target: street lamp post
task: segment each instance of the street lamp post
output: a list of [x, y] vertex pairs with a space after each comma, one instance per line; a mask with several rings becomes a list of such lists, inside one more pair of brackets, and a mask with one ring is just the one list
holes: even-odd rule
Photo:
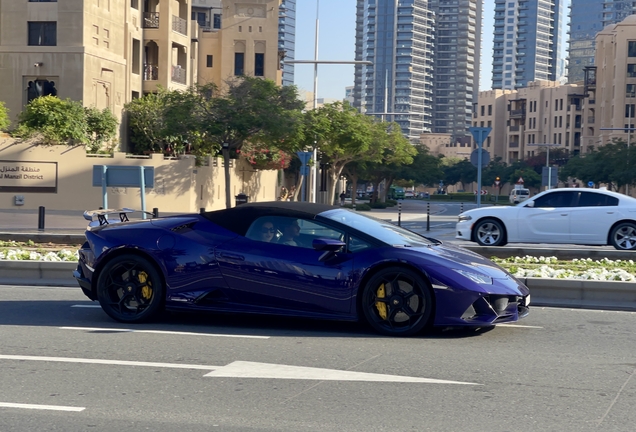
[[[320, 0], [316, 0], [316, 14], [315, 35], [314, 56], [314, 60], [294, 60], [284, 61], [284, 63], [291, 64], [313, 64], [314, 66], [313, 93], [313, 109], [317, 109], [318, 74], [318, 64], [339, 64], [343, 65], [350, 64], [357, 64], [370, 65], [373, 63], [369, 61], [351, 61], [329, 60], [318, 60], [319, 13], [319, 6]], [[317, 141], [315, 141], [313, 151], [313, 161], [314, 161], [311, 172], [312, 184], [312, 193], [310, 199], [311, 202], [316, 202], [317, 190], [317, 152], [318, 150]]]
[[548, 174], [548, 178], [547, 187], [548, 191], [552, 187], [551, 182], [551, 174], [552, 168], [549, 163], [549, 153], [550, 147], [556, 147], [561, 146], [561, 144], [555, 143], [528, 143], [527, 146], [531, 146], [546, 147], [547, 151], [546, 152], [546, 166]]

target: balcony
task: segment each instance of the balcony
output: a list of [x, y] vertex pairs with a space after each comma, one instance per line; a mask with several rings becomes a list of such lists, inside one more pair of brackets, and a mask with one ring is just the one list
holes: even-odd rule
[[159, 27], [159, 13], [157, 12], [144, 12], [143, 15], [143, 28], [151, 28], [158, 29]]
[[175, 66], [172, 66], [171, 81], [185, 85], [187, 82], [187, 71], [179, 65]]
[[143, 79], [145, 81], [153, 81], [158, 80], [158, 66], [156, 65], [148, 64], [144, 64]]
[[172, 20], [172, 30], [183, 35], [187, 35], [187, 22], [186, 20], [179, 17], [173, 15]]
[[518, 132], [520, 130], [520, 126], [518, 125], [512, 125], [509, 127], [509, 131], [514, 132]]
[[587, 119], [587, 123], [595, 123], [595, 117], [593, 116], [589, 116]]
[[525, 107], [524, 109], [515, 109], [510, 111], [510, 115], [512, 119], [513, 118], [525, 117], [526, 113]]
[[518, 148], [519, 146], [519, 142], [509, 142], [509, 147], [512, 148]]

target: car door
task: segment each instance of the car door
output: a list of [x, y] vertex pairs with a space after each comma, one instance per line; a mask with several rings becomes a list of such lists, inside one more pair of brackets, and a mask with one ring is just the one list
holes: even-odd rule
[[540, 243], [568, 243], [570, 239], [569, 229], [571, 206], [576, 197], [575, 192], [571, 191], [556, 190], [533, 199], [534, 207], [524, 206], [519, 213], [518, 224], [519, 233], [521, 242]]
[[[351, 282], [353, 267], [352, 254], [343, 252], [324, 262], [320, 259], [324, 252], [315, 250], [310, 246], [313, 238], [345, 238], [344, 232], [311, 220], [296, 219], [300, 228], [295, 246], [277, 243], [275, 238], [271, 243], [240, 236], [216, 249], [216, 256], [221, 272], [230, 288], [233, 301], [249, 309], [265, 311], [282, 310], [321, 314], [348, 314], [351, 309]], [[282, 224], [284, 218], [278, 218], [277, 225]]]
[[618, 220], [618, 198], [599, 192], [581, 191], [576, 205], [571, 209], [570, 226], [570, 238], [571, 242], [579, 244], [606, 244], [610, 227]]

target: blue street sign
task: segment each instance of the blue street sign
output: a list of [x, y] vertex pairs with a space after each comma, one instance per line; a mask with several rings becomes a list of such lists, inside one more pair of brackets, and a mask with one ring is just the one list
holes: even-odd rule
[[[483, 160], [482, 145], [485, 140], [490, 133], [492, 129], [491, 127], [470, 127], [469, 130], [473, 136], [476, 143], [479, 151], [477, 155], [477, 167], [478, 171], [477, 182], [477, 190], [482, 190], [482, 172]], [[481, 194], [477, 194], [477, 207], [480, 207], [481, 203]]]
[[589, 181], [588, 183], [588, 187], [592, 188], [594, 187], [594, 183], [593, 181]]
[[473, 136], [474, 139], [478, 147], [479, 148], [480, 148], [482, 144], [490, 133], [492, 129], [491, 127], [470, 127], [469, 130]]
[[304, 152], [299, 151], [297, 154], [303, 166], [306, 166], [313, 154], [313, 152]]

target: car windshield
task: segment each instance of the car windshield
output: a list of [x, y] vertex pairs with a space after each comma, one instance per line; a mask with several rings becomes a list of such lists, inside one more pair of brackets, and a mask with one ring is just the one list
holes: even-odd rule
[[342, 209], [334, 209], [322, 213], [319, 215], [340, 223], [374, 237], [379, 240], [389, 245], [407, 247], [424, 247], [440, 243], [437, 241], [426, 238], [391, 223], [387, 222], [351, 211]]

